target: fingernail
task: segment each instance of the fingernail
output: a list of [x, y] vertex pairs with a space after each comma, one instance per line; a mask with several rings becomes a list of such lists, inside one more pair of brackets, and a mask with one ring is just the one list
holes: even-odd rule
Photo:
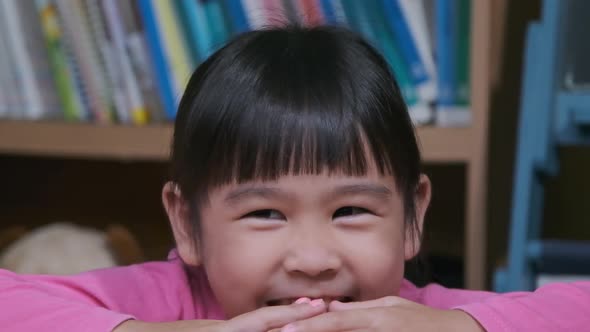
[[297, 304], [310, 303], [311, 301], [310, 299], [306, 297], [304, 297], [297, 299], [295, 302], [295, 304]]
[[324, 304], [324, 300], [322, 299], [316, 299], [310, 302], [310, 304], [311, 306], [316, 307], [322, 306]]
[[292, 325], [293, 324], [289, 324], [285, 326], [281, 329], [281, 332], [293, 332], [297, 331], [297, 330], [296, 326]]

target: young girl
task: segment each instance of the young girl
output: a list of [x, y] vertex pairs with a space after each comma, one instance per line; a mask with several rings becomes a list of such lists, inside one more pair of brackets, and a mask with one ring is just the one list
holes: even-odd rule
[[429, 179], [420, 173], [420, 153], [410, 118], [395, 81], [383, 58], [359, 36], [339, 28], [305, 28], [290, 27], [244, 33], [217, 52], [196, 70], [181, 101], [175, 126], [171, 163], [171, 180], [163, 186], [163, 200], [177, 245], [167, 261], [92, 271], [72, 276], [20, 275], [0, 270], [0, 325], [3, 331], [93, 331], [194, 331], [355, 331], [368, 330], [391, 331], [428, 330], [447, 331], [543, 331], [587, 329], [590, 310], [590, 287], [585, 283], [551, 285], [532, 293], [497, 294], [447, 289], [435, 284], [420, 289], [403, 279], [404, 262], [417, 254], [431, 189]]

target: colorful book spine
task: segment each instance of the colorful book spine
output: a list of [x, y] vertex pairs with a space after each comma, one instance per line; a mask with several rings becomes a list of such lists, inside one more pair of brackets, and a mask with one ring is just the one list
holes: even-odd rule
[[182, 37], [180, 27], [172, 2], [164, 0], [152, 0], [153, 4], [156, 9], [156, 15], [157, 21], [162, 29], [164, 51], [169, 61], [171, 71], [174, 84], [175, 105], [178, 105], [178, 102], [192, 72], [194, 65], [190, 59], [183, 35]]
[[156, 10], [151, 0], [138, 0], [138, 6], [144, 27], [153, 64], [156, 84], [158, 88], [167, 119], [172, 120], [176, 117], [176, 111], [175, 90], [172, 79], [170, 75], [168, 60], [164, 51], [163, 40], [163, 34], [160, 30], [155, 12]]
[[[12, 118], [16, 117], [16, 112], [23, 107], [22, 98], [19, 89], [14, 85], [17, 78], [17, 72], [12, 59], [11, 52], [3, 52], [2, 56], [0, 56], [0, 88], [2, 89], [3, 99], [2, 109], [0, 112], [3, 118]], [[7, 34], [11, 32], [4, 26], [5, 23], [3, 6], [0, 6], [0, 49], [5, 50], [9, 50], [10, 45]]]
[[439, 88], [439, 92], [438, 105], [450, 107], [455, 104], [454, 95], [456, 81], [455, 76], [455, 58], [454, 53], [456, 49], [456, 42], [453, 24], [453, 4], [454, 0], [440, 0], [435, 3], [436, 9], [436, 39]]
[[429, 82], [429, 78], [424, 65], [419, 55], [407, 21], [401, 10], [398, 0], [381, 0], [382, 5], [386, 18], [386, 22], [389, 26], [395, 37], [404, 60], [408, 67], [413, 83], [418, 86]]
[[301, 17], [296, 5], [294, 1], [292, 0], [282, 0], [281, 3], [283, 10], [285, 18], [287, 21], [295, 24], [303, 24], [302, 20], [304, 19]]
[[11, 52], [12, 63], [17, 70], [18, 74], [15, 81], [17, 89], [22, 93], [22, 110], [19, 110], [20, 116], [27, 119], [40, 119], [44, 116], [45, 108], [39, 83], [36, 79], [34, 70], [35, 68], [34, 55], [29, 52], [26, 45], [27, 37], [25, 33], [18, 2], [15, 0], [0, 1], [0, 6], [2, 6], [4, 29], [8, 32], [5, 37], [10, 47], [5, 50], [6, 53]]
[[440, 0], [436, 2], [436, 18], [437, 30], [436, 30], [439, 89], [439, 97], [436, 112], [436, 120], [437, 124], [444, 127], [451, 126], [464, 126], [470, 122], [470, 113], [467, 108], [459, 106], [457, 97], [458, 85], [457, 55], [459, 43], [458, 29], [459, 17], [459, 3], [454, 0]]
[[[72, 81], [72, 90], [77, 99], [80, 103], [80, 121], [92, 121], [92, 113], [90, 109], [90, 104], [86, 86], [82, 81], [82, 77], [80, 67], [75, 58], [72, 43], [64, 34], [62, 40], [63, 49], [65, 57], [64, 57], [68, 72], [71, 73]], [[58, 21], [58, 25], [63, 27], [63, 22], [58, 12], [56, 10]]]
[[262, 0], [262, 4], [263, 10], [262, 12], [267, 26], [280, 26], [284, 24], [289, 22], [288, 16], [286, 14], [285, 3], [284, 1], [270, 0]]
[[202, 62], [213, 52], [213, 44], [212, 35], [206, 14], [203, 6], [199, 0], [178, 0], [176, 3], [180, 20], [183, 24], [189, 51], [190, 51], [193, 63], [197, 64]]
[[410, 28], [412, 39], [414, 40], [419, 56], [423, 63], [425, 69], [429, 78], [428, 83], [420, 85], [418, 92], [421, 98], [430, 103], [434, 102], [437, 96], [437, 77], [431, 40], [429, 34], [427, 20], [427, 16], [424, 5], [424, 0], [398, 0], [399, 4], [404, 16]]
[[347, 26], [349, 23], [346, 17], [343, 4], [342, 5], [342, 0], [328, 0], [331, 2], [333, 11], [334, 11], [334, 14], [336, 21], [337, 24]]
[[296, 0], [302, 12], [302, 16], [304, 19], [305, 25], [310, 27], [315, 26], [321, 25], [325, 22], [318, 0]]
[[261, 29], [265, 27], [270, 23], [267, 21], [266, 16], [265, 9], [262, 2], [258, 0], [241, 0], [243, 6], [245, 11], [249, 26], [251, 30], [256, 30]]
[[128, 105], [125, 99], [125, 89], [122, 83], [122, 78], [120, 75], [120, 70], [117, 65], [115, 51], [112, 46], [110, 41], [107, 37], [105, 24], [103, 15], [98, 2], [94, 0], [84, 0], [84, 13], [88, 20], [88, 27], [96, 46], [97, 56], [98, 62], [105, 79], [104, 95], [115, 112], [117, 122], [129, 124], [130, 120]]
[[470, 62], [471, 16], [471, 0], [455, 0], [459, 1], [458, 16], [458, 26], [457, 31], [458, 37], [457, 54], [457, 105], [468, 108], [470, 105]]
[[71, 42], [72, 51], [76, 61], [79, 65], [80, 74], [82, 79], [79, 83], [85, 85], [85, 89], [88, 98], [89, 108], [92, 113], [94, 121], [98, 123], [104, 124], [112, 122], [112, 114], [105, 90], [106, 83], [97, 56], [96, 48], [93, 44], [93, 39], [88, 27], [88, 23], [81, 7], [82, 4], [76, 0], [56, 0], [57, 7], [60, 19], [63, 24], [65, 37]]
[[334, 25], [338, 24], [338, 23], [334, 7], [333, 6], [332, 0], [320, 0], [319, 2], [322, 14], [323, 17], [326, 24], [330, 25]]
[[235, 34], [239, 34], [248, 31], [249, 27], [246, 15], [244, 9], [242, 5], [241, 0], [223, 0], [223, 5], [228, 18], [232, 33]]
[[111, 37], [114, 60], [119, 73], [118, 78], [119, 84], [121, 84], [124, 92], [127, 109], [126, 115], [130, 114], [132, 123], [139, 125], [147, 124], [149, 118], [147, 110], [139, 87], [138, 80], [132, 68], [130, 57], [127, 51], [126, 44], [126, 35], [125, 30], [122, 24], [122, 16], [116, 4], [116, 0], [102, 0], [102, 7], [107, 23], [108, 30]]
[[373, 19], [376, 39], [376, 42], [390, 66], [395, 77], [405, 102], [408, 107], [410, 115], [414, 123], [419, 124], [426, 123], [431, 120], [432, 112], [428, 105], [419, 99], [414, 85], [412, 82], [405, 63], [397, 46], [396, 41], [391, 31], [385, 22], [384, 10], [378, 2], [367, 3], [370, 15]]
[[219, 0], [200, 0], [203, 7], [204, 7], [208, 25], [209, 25], [212, 38], [212, 53], [226, 43], [229, 37], [229, 32], [228, 27], [226, 23], [227, 20], [223, 12], [223, 8]]
[[136, 1], [115, 1], [123, 20], [125, 31], [125, 43], [133, 70], [137, 79], [143, 100], [148, 112], [150, 121], [158, 123], [165, 121], [166, 117], [163, 105], [156, 85], [155, 72], [152, 63], [149, 49], [139, 15]]

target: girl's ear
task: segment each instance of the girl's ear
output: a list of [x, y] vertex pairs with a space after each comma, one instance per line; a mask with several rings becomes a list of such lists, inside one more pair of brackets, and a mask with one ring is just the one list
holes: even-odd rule
[[427, 175], [421, 174], [418, 185], [416, 189], [414, 197], [415, 202], [416, 216], [415, 224], [411, 227], [407, 227], [405, 237], [405, 259], [409, 260], [415, 257], [418, 253], [420, 249], [425, 215], [429, 205], [431, 197], [431, 182]]
[[196, 266], [200, 265], [201, 261], [197, 246], [194, 238], [195, 234], [192, 234], [192, 228], [190, 224], [190, 213], [189, 204], [183, 197], [178, 185], [173, 182], [167, 182], [164, 186], [162, 192], [162, 198], [164, 206], [170, 222], [177, 248], [179, 254], [182, 259], [187, 265]]

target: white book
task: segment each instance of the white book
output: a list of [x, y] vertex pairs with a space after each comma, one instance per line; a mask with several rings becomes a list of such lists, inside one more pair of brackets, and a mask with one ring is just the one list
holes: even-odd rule
[[[35, 22], [26, 22], [20, 8], [22, 0], [1, 0], [0, 4], [2, 11], [5, 33], [5, 41], [8, 45], [5, 53], [11, 57], [12, 63], [17, 73], [15, 82], [13, 83], [22, 96], [21, 105], [22, 109], [17, 111], [21, 115], [16, 118], [37, 119], [41, 119], [47, 111], [46, 106], [43, 100], [40, 83], [37, 79], [35, 74], [36, 66], [35, 61], [40, 60], [35, 58], [28, 46], [27, 40], [30, 36], [27, 26]], [[11, 112], [14, 116], [17, 113]]]
[[267, 21], [264, 6], [261, 0], [241, 0], [241, 2], [245, 12], [247, 20], [251, 29], [256, 30], [264, 28], [268, 26], [270, 22]]
[[[13, 107], [14, 102], [13, 99], [15, 95], [11, 89], [12, 83], [12, 64], [6, 51], [0, 58], [0, 119], [9, 118], [10, 114], [10, 111]], [[0, 7], [0, 49], [5, 50], [9, 48], [4, 36], [4, 32], [7, 31], [3, 26], [2, 21], [3, 20], [2, 7]]]
[[428, 102], [433, 102], [437, 96], [437, 89], [436, 68], [434, 58], [433, 49], [430, 42], [425, 9], [423, 0], [398, 0], [403, 14], [408, 22], [409, 27], [420, 57], [425, 67], [427, 73], [430, 78], [427, 83], [418, 86], [418, 93], [420, 98]]
[[125, 45], [131, 66], [137, 81], [142, 96], [143, 102], [149, 113], [149, 120], [152, 122], [161, 122], [166, 120], [159, 94], [157, 91], [154, 70], [149, 57], [148, 45], [140, 22], [135, 15], [135, 3], [130, 1], [116, 1], [125, 33]]
[[111, 101], [120, 123], [130, 123], [129, 108], [125, 99], [125, 91], [122, 82], [122, 74], [116, 60], [114, 47], [107, 36], [105, 23], [100, 6], [97, 0], [85, 0], [85, 12], [88, 18], [90, 32], [93, 36], [98, 57], [97, 58], [105, 78], [106, 85], [101, 89], [105, 99]]
[[437, 105], [435, 113], [435, 122], [437, 126], [444, 127], [467, 127], [471, 124], [472, 120], [472, 113], [468, 107], [459, 105], [453, 105], [449, 106], [445, 105]]
[[123, 26], [123, 21], [115, 0], [102, 0], [102, 6], [113, 48], [113, 58], [119, 73], [118, 78], [122, 85], [122, 89], [125, 93], [125, 98], [128, 109], [128, 115], [126, 121], [129, 122], [130, 120], [129, 114], [134, 110], [143, 109], [144, 105], [135, 74], [132, 69], [130, 59], [126, 47], [126, 41], [125, 30]]

